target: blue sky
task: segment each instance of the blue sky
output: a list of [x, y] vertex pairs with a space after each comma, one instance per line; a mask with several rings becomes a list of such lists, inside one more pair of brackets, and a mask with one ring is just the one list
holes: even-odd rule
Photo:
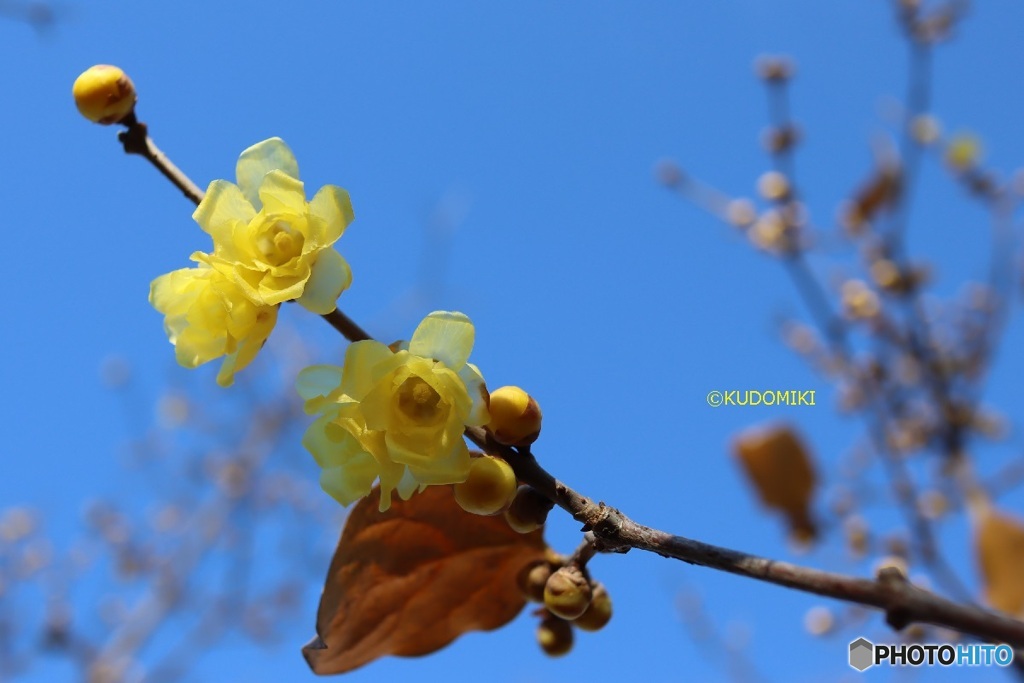
[[[293, 147], [308, 186], [336, 183], [350, 190], [357, 219], [339, 244], [355, 274], [341, 307], [382, 339], [409, 335], [420, 317], [433, 309], [461, 309], [478, 325], [474, 358], [491, 386], [515, 383], [532, 391], [545, 410], [545, 430], [536, 450], [547, 467], [583, 492], [616, 505], [638, 521], [706, 541], [792, 560], [778, 520], [761, 512], [728, 453], [730, 437], [750, 424], [779, 419], [795, 421], [820, 459], [824, 481], [836, 481], [835, 463], [862, 433], [857, 419], [836, 417], [832, 390], [781, 345], [772, 329], [777, 314], [804, 314], [781, 268], [711, 218], [659, 187], [651, 170], [667, 157], [724, 190], [748, 197], [767, 162], [757, 140], [766, 121], [765, 96], [750, 67], [761, 52], [791, 54], [799, 64], [792, 106], [804, 132], [797, 172], [815, 222], [831, 225], [837, 203], [870, 171], [870, 140], [884, 130], [884, 102], [904, 91], [905, 53], [886, 2], [671, 2], [361, 3], [185, 2], [172, 3], [70, 2], [59, 6], [58, 24], [43, 36], [12, 20], [0, 22], [3, 55], [0, 157], [5, 160], [7, 321], [0, 343], [7, 389], [0, 399], [6, 427], [0, 505], [25, 504], [41, 508], [59, 547], [74, 535], [83, 502], [99, 494], [145, 499], [145, 489], [123, 472], [118, 454], [129, 434], [120, 402], [100, 382], [99, 365], [113, 353], [131, 362], [143, 407], [155, 403], [167, 381], [184, 381], [147, 295], [149, 282], [209, 243], [190, 217], [193, 207], [140, 159], [123, 157], [111, 130], [89, 125], [76, 113], [69, 92], [77, 73], [95, 63], [115, 63], [130, 73], [139, 91], [139, 113], [160, 146], [200, 185], [232, 175], [238, 152], [261, 139], [280, 135]], [[533, 620], [523, 617], [498, 634], [472, 635], [427, 660], [384, 660], [349, 676], [353, 682], [396, 676], [517, 682], [564, 680], [567, 675], [608, 681], [639, 673], [664, 680], [725, 678], [725, 670], [702, 655], [682, 625], [675, 602], [682, 591], [699, 592], [719, 629], [749, 631], [748, 653], [770, 680], [830, 680], [844, 674], [847, 641], [884, 632], [878, 625], [825, 640], [809, 640], [801, 623], [814, 598], [633, 552], [595, 560], [594, 572], [609, 586], [618, 614], [606, 631], [581, 636], [571, 656], [548, 661], [533, 644]], [[972, 129], [982, 135], [991, 167], [1010, 173], [1024, 156], [1024, 91], [1016, 87], [1024, 8], [1001, 2], [977, 4], [959, 35], [936, 59], [935, 112], [949, 130]], [[987, 228], [984, 217], [934, 163], [924, 172], [909, 247], [934, 261], [940, 296], [985, 273]], [[229, 640], [202, 661], [202, 680], [311, 681], [297, 649], [312, 633], [317, 591], [311, 587], [282, 647], [267, 649]], [[817, 389], [816, 407], [711, 409], [704, 401], [708, 390], [728, 388]], [[1021, 375], [1020, 327], [1011, 325], [989, 399], [1012, 410]], [[322, 348], [324, 361], [339, 357], [340, 342], [295, 310], [282, 315]], [[816, 566], [865, 573], [870, 563], [850, 564], [834, 542], [798, 560]], [[444, 246], [428, 244], [430, 217], [439, 204], [461, 215]], [[976, 583], [962, 523], [942, 533], [959, 570]], [[554, 545], [568, 551], [579, 539], [572, 523], [556, 517], [549, 534]], [[425, 297], [411, 299], [425, 262], [445, 265]], [[1015, 434], [985, 462], [999, 464], [1022, 445]], [[1024, 511], [1019, 491], [1003, 502]], [[208, 373], [210, 401], [231, 401], [217, 394]]]

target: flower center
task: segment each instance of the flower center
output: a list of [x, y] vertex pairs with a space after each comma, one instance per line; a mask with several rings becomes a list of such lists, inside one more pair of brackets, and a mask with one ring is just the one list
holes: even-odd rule
[[433, 422], [441, 411], [440, 401], [441, 397], [429, 384], [419, 377], [410, 377], [404, 381], [397, 391], [398, 407], [405, 416], [419, 424], [427, 424]]
[[263, 233], [258, 239], [257, 244], [259, 249], [268, 263], [273, 266], [279, 266], [286, 263], [301, 254], [304, 241], [303, 235], [291, 227], [289, 223], [282, 220], [275, 220]]

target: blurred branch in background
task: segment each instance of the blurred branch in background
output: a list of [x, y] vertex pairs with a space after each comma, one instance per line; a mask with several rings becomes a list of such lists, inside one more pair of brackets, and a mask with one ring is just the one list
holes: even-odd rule
[[[261, 646], [274, 641], [297, 612], [295, 608], [312, 597], [334, 544], [341, 510], [321, 494], [300, 441], [303, 414], [287, 380], [249, 386], [218, 401], [197, 386], [189, 391], [169, 391], [159, 400], [155, 424], [146, 424], [128, 449], [130, 484], [118, 498], [99, 499], [85, 507], [86, 534], [59, 556], [43, 532], [41, 515], [19, 508], [7, 508], [0, 517], [0, 677], [5, 681], [30, 670], [43, 654], [69, 659], [87, 681], [187, 681], [195, 661], [232, 631]], [[127, 366], [116, 361], [105, 368], [106, 381], [122, 396], [130, 421], [135, 422], [138, 405]], [[278, 363], [286, 366], [304, 353], [286, 333], [291, 347], [275, 344]], [[33, 605], [48, 605], [41, 622]], [[82, 601], [85, 594], [104, 596], [97, 601]]]
[[57, 20], [57, 11], [52, 3], [39, 1], [0, 0], [0, 18], [26, 23], [41, 32], [51, 29]]
[[[978, 476], [972, 446], [978, 440], [998, 440], [1006, 436], [1005, 418], [981, 404], [986, 381], [990, 375], [1014, 292], [1014, 255], [1018, 246], [1014, 218], [1021, 202], [1020, 182], [1003, 178], [981, 165], [980, 144], [968, 134], [944, 138], [938, 120], [930, 113], [933, 51], [959, 27], [967, 3], [947, 2], [926, 8], [915, 0], [897, 0], [892, 4], [908, 50], [907, 90], [892, 141], [875, 145], [876, 168], [839, 210], [839, 227], [832, 235], [813, 225], [796, 174], [796, 151], [801, 131], [792, 119], [788, 91], [796, 68], [787, 58], [767, 57], [758, 61], [757, 72], [767, 88], [770, 124], [762, 139], [772, 163], [756, 184], [763, 204], [730, 196], [666, 161], [658, 169], [659, 180], [667, 187], [747, 235], [754, 246], [778, 260], [788, 273], [812, 320], [813, 327], [789, 320], [780, 329], [787, 343], [838, 389], [840, 410], [861, 413], [866, 425], [868, 454], [880, 464], [889, 489], [887, 500], [901, 512], [906, 529], [889, 539], [902, 539], [880, 564], [921, 567], [940, 590], [958, 601], [973, 601], [972, 592], [947, 560], [940, 542], [934, 525], [954, 510], [968, 513], [975, 533], [975, 551], [988, 603], [1015, 616], [1024, 614], [1017, 585], [1024, 563], [1017, 536], [1024, 536], [1024, 523], [995, 512], [992, 501], [1023, 481], [1018, 458], [987, 479]], [[941, 304], [929, 289], [931, 265], [910, 258], [905, 242], [922, 163], [938, 158], [948, 169], [954, 182], [989, 215], [992, 228], [987, 281], [967, 283], [961, 297]], [[855, 558], [884, 548], [871, 546], [868, 519], [857, 510], [878, 501], [865, 466], [840, 474], [843, 502], [821, 528], [845, 531]], [[794, 447], [775, 445], [759, 456], [792, 474], [766, 479], [745, 454], [743, 462], [762, 500], [770, 505], [793, 486], [794, 463], [803, 471], [805, 458], [782, 456]], [[843, 264], [838, 288], [817, 274], [810, 264], [824, 242], [846, 244], [853, 262]], [[791, 529], [804, 541], [816, 540], [803, 533], [799, 516], [787, 514]], [[812, 506], [813, 485], [807, 485], [798, 504], [805, 511]]]

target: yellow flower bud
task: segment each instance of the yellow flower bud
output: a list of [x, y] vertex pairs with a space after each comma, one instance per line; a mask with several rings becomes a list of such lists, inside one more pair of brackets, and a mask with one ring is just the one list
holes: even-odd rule
[[782, 201], [786, 199], [790, 196], [792, 190], [791, 185], [787, 177], [782, 173], [775, 171], [770, 171], [765, 173], [758, 179], [757, 188], [762, 197], [770, 201]]
[[610, 621], [612, 614], [612, 605], [609, 594], [603, 584], [597, 583], [593, 585], [591, 603], [583, 614], [573, 621], [573, 625], [584, 631], [597, 631], [603, 628]]
[[73, 94], [77, 108], [84, 117], [96, 123], [108, 125], [120, 122], [132, 112], [137, 100], [135, 88], [130, 78], [119, 67], [107, 65], [96, 65], [83, 72], [73, 83]]
[[527, 485], [521, 485], [518, 490], [510, 506], [504, 513], [506, 521], [514, 531], [525, 534], [536, 530], [543, 526], [546, 521], [546, 517], [553, 507], [554, 503], [532, 487]]
[[537, 632], [537, 638], [541, 647], [547, 655], [554, 657], [563, 656], [571, 650], [573, 643], [573, 632], [569, 623], [556, 617], [550, 616], [542, 621]]
[[544, 596], [544, 603], [549, 612], [558, 617], [568, 620], [573, 620], [581, 616], [590, 605], [592, 597], [592, 590], [589, 583], [578, 568], [571, 566], [566, 566], [553, 573], [545, 585]]
[[543, 603], [545, 586], [552, 573], [552, 566], [545, 560], [538, 560], [525, 566], [517, 576], [517, 585], [525, 598], [534, 602]]
[[955, 172], [965, 172], [977, 166], [981, 157], [981, 144], [977, 137], [970, 134], [958, 134], [951, 139], [945, 151], [945, 161]]
[[489, 409], [491, 420], [488, 426], [497, 441], [505, 445], [526, 446], [536, 440], [541, 430], [542, 414], [538, 404], [527, 392], [516, 386], [504, 386], [490, 393]]
[[511, 504], [517, 489], [517, 480], [512, 468], [502, 459], [487, 455], [483, 455], [472, 459], [466, 481], [454, 484], [454, 496], [459, 505], [468, 512], [481, 515], [492, 515], [500, 513]]

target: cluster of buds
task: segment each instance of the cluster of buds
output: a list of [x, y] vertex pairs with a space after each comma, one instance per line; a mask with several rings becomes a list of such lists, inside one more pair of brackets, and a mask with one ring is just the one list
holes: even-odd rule
[[527, 599], [544, 605], [535, 613], [541, 620], [537, 633], [538, 642], [545, 653], [551, 656], [562, 656], [571, 650], [574, 638], [574, 629], [592, 632], [600, 630], [610, 621], [612, 614], [611, 600], [604, 585], [591, 579], [586, 568], [554, 553], [549, 553], [546, 558], [529, 565], [520, 573], [518, 581], [520, 589]]
[[[502, 457], [474, 452], [467, 478], [453, 487], [456, 501], [468, 512], [483, 515], [495, 515], [503, 513], [511, 528], [520, 533], [530, 533], [542, 527], [553, 505], [551, 501], [530, 486], [520, 486], [512, 466]], [[542, 415], [537, 401], [520, 387], [505, 386], [489, 393], [488, 410], [490, 418], [487, 429], [498, 443], [525, 449], [536, 440], [540, 433]]]

